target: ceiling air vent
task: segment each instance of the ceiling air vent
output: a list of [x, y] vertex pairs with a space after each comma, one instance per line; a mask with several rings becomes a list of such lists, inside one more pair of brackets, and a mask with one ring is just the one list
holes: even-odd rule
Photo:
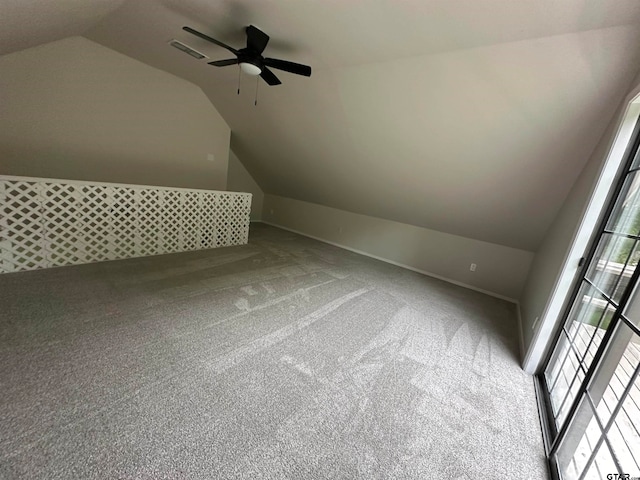
[[207, 56], [195, 50], [187, 45], [180, 42], [174, 39], [168, 43], [172, 46], [184, 52], [197, 59], [201, 59], [208, 58]]

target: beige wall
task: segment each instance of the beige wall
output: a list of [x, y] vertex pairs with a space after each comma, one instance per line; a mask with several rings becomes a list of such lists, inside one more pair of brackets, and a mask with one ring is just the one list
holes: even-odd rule
[[[352, 213], [319, 205], [267, 194], [265, 200], [262, 221], [280, 226], [354, 250], [481, 290], [515, 301], [520, 295], [533, 256], [532, 252], [511, 248], [396, 222]], [[477, 270], [473, 273], [469, 269], [471, 263], [477, 263]]]
[[227, 183], [227, 190], [252, 193], [251, 221], [259, 221], [262, 216], [264, 193], [260, 187], [251, 175], [246, 169], [235, 153], [231, 150], [229, 156], [229, 161]]
[[[200, 88], [186, 81], [80, 37], [72, 37], [0, 57], [0, 174], [171, 186], [225, 190], [226, 186], [230, 136], [230, 129]], [[208, 154], [213, 154], [214, 161], [208, 160]]]

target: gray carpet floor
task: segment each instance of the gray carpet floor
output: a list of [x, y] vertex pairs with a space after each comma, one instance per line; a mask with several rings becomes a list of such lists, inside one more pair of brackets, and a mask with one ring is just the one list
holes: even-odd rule
[[512, 304], [265, 225], [252, 224], [249, 245], [30, 272], [0, 275], [0, 479], [230, 479], [358, 479], [547, 479], [532, 379], [518, 367], [516, 310]]

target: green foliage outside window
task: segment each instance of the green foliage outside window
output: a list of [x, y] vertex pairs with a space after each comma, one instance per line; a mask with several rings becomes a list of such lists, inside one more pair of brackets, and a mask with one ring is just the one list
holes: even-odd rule
[[[640, 209], [637, 205], [635, 199], [627, 202], [627, 206], [625, 206], [614, 228], [614, 231], [637, 235], [640, 231]], [[620, 263], [626, 263], [629, 256], [633, 249], [636, 241], [632, 239], [621, 239], [618, 243], [615, 255], [614, 261]], [[636, 249], [631, 255], [629, 262], [630, 265], [637, 265], [640, 260], [640, 249]], [[638, 195], [637, 191], [634, 196]]]

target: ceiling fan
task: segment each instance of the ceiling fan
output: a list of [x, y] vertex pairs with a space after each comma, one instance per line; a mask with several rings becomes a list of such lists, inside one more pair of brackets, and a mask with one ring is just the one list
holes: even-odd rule
[[210, 65], [221, 67], [238, 64], [245, 73], [255, 76], [259, 75], [268, 84], [272, 86], [281, 84], [281, 82], [277, 77], [268, 67], [270, 67], [299, 75], [311, 77], [311, 67], [293, 62], [278, 59], [262, 57], [262, 54], [268, 44], [270, 37], [253, 25], [246, 27], [247, 43], [246, 47], [238, 50], [187, 26], [183, 26], [183, 30], [226, 49], [233, 53], [237, 58], [209, 62]]

